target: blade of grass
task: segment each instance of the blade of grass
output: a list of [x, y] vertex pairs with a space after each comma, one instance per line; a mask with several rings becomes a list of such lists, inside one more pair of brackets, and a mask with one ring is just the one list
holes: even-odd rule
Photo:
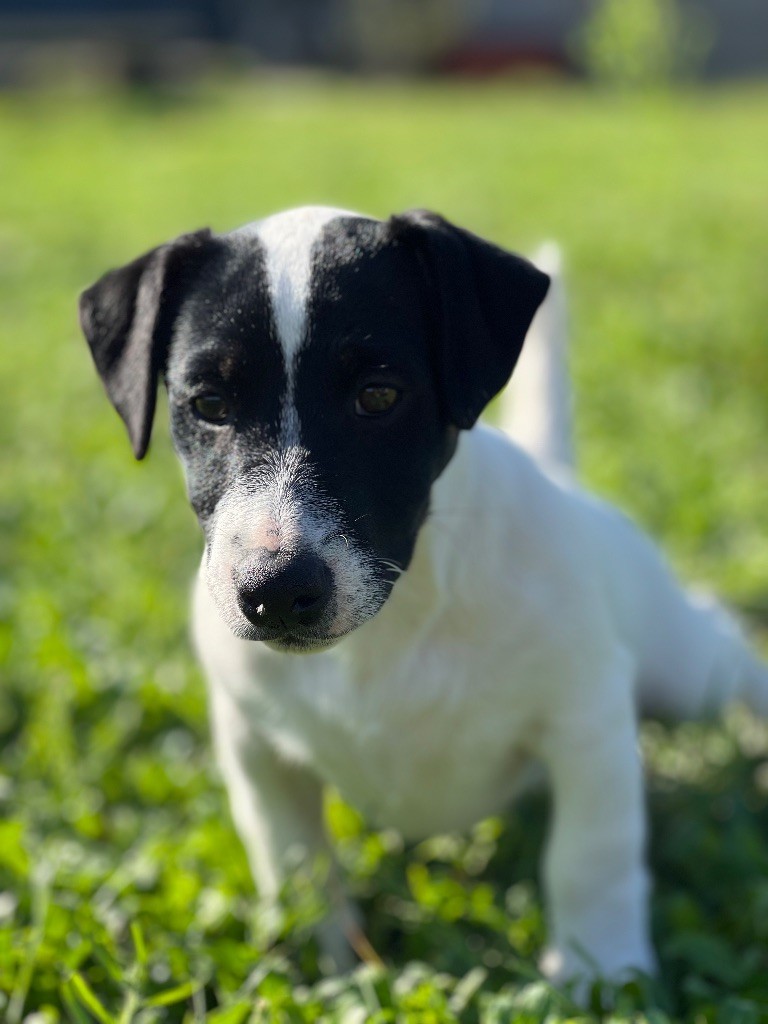
[[43, 940], [50, 898], [51, 873], [46, 865], [41, 865], [32, 874], [30, 879], [32, 910], [32, 926], [30, 930], [28, 952], [19, 969], [8, 1006], [6, 1018], [8, 1024], [17, 1024], [21, 1021], [28, 993], [32, 982], [38, 953]]
[[160, 993], [145, 1000], [144, 1007], [151, 1008], [173, 1005], [187, 999], [192, 999], [200, 986], [199, 982], [192, 980]]
[[73, 995], [79, 1000], [81, 1005], [91, 1013], [94, 1018], [102, 1024], [118, 1024], [116, 1018], [110, 1014], [93, 991], [82, 974], [75, 972], [65, 984], [70, 987]]

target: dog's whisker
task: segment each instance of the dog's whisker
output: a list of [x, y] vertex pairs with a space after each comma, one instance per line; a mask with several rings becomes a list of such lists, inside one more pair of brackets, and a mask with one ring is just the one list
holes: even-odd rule
[[380, 565], [389, 570], [397, 573], [401, 574], [405, 571], [402, 566], [391, 560], [380, 558], [378, 560]]
[[391, 571], [395, 572], [401, 574], [405, 571], [400, 567], [384, 562], [380, 563], [386, 568]]

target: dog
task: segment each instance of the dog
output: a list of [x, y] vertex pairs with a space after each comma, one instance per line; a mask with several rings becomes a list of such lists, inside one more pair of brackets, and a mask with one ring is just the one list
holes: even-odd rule
[[[467, 826], [506, 807], [541, 765], [554, 792], [553, 820], [543, 866], [549, 936], [540, 967], [552, 982], [582, 984], [597, 976], [617, 981], [656, 967], [648, 923], [649, 885], [638, 713], [647, 712], [673, 719], [709, 715], [738, 698], [762, 715], [768, 712], [768, 672], [720, 606], [682, 590], [653, 544], [623, 515], [580, 490], [574, 479], [563, 352], [562, 288], [553, 253], [543, 256], [552, 274], [427, 211], [412, 211], [384, 221], [343, 210], [305, 206], [218, 236], [206, 230], [182, 236], [103, 276], [80, 297], [81, 324], [108, 395], [124, 421], [137, 459], [147, 452], [159, 377], [167, 386], [172, 436], [206, 543], [194, 595], [193, 638], [208, 679], [214, 739], [232, 809], [262, 900], [276, 901], [295, 850], [314, 856], [326, 848], [321, 809], [322, 786], [330, 782], [371, 821], [414, 839]], [[321, 946], [340, 968], [348, 964], [356, 910], [341, 897], [320, 930]], [[531, 336], [513, 383], [518, 399], [513, 414], [502, 408], [509, 434], [479, 423], [480, 414], [511, 377], [532, 322]]]

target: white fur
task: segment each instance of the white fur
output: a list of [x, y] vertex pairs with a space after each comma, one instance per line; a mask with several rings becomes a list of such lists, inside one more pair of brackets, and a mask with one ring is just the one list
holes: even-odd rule
[[[193, 630], [210, 685], [214, 735], [234, 814], [264, 899], [277, 898], [288, 852], [299, 847], [311, 855], [324, 847], [319, 800], [323, 782], [333, 783], [372, 823], [396, 827], [413, 838], [465, 827], [505, 807], [537, 763], [546, 767], [554, 792], [554, 820], [545, 860], [550, 940], [541, 966], [553, 980], [601, 974], [615, 979], [634, 969], [653, 970], [654, 960], [648, 929], [642, 772], [637, 740], [636, 704], [679, 715], [699, 716], [741, 696], [760, 712], [768, 711], [768, 673], [756, 661], [737, 630], [715, 610], [693, 602], [681, 591], [654, 547], [625, 517], [550, 474], [500, 432], [481, 425], [462, 435], [457, 453], [433, 489], [432, 514], [420, 533], [414, 560], [379, 613], [328, 652], [292, 657], [234, 637], [217, 612], [206, 585], [197, 585]], [[325, 946], [342, 961], [348, 908], [342, 908], [325, 930]], [[541, 385], [538, 399], [550, 403], [563, 391]], [[563, 422], [563, 411], [550, 408], [541, 423]], [[530, 430], [526, 442], [535, 452], [545, 438]], [[539, 344], [563, 344], [539, 332]]]

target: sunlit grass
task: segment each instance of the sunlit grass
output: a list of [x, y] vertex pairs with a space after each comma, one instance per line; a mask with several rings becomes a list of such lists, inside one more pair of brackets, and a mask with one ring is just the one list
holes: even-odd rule
[[[766, 286], [768, 90], [758, 87], [641, 100], [570, 90], [288, 80], [211, 86], [183, 98], [0, 95], [0, 574], [0, 987], [9, 1024], [45, 1006], [50, 1020], [245, 1021], [254, 1006], [255, 1020], [412, 1020], [561, 1021], [577, 1011], [534, 979], [544, 928], [536, 872], [544, 808], [536, 801], [508, 821], [484, 823], [473, 835], [404, 851], [396, 835], [367, 833], [353, 812], [334, 802], [331, 811], [341, 859], [368, 912], [368, 932], [390, 969], [320, 983], [305, 927], [320, 911], [316, 887], [305, 876], [292, 886], [281, 944], [269, 953], [246, 866], [211, 762], [203, 686], [187, 649], [187, 592], [200, 544], [160, 413], [150, 459], [135, 466], [120, 423], [105, 400], [76, 327], [75, 294], [102, 271], [179, 232], [209, 224], [220, 231], [289, 204], [324, 201], [381, 215], [413, 206], [428, 206], [503, 244], [524, 249], [555, 236], [565, 249], [571, 292], [580, 461], [589, 484], [620, 503], [659, 536], [685, 576], [715, 585], [759, 627], [768, 612], [768, 366]], [[768, 1013], [768, 832], [764, 729], [738, 716], [727, 725], [648, 732], [657, 888], [653, 912], [664, 977], [658, 990], [625, 992], [618, 1020], [649, 999], [662, 1008], [650, 1021], [758, 1022]]]

